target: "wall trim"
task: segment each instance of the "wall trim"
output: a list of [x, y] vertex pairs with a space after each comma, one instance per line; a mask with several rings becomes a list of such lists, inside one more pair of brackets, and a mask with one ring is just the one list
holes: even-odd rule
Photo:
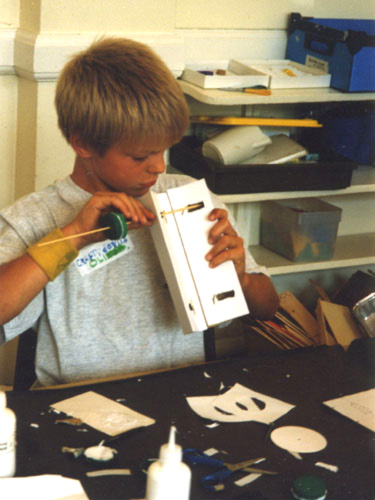
[[0, 75], [9, 74], [15, 74], [14, 63], [14, 42], [16, 31], [15, 29], [0, 29]]
[[[150, 45], [165, 61], [176, 77], [180, 76], [186, 64], [201, 61], [223, 61], [231, 58], [250, 59], [283, 59], [286, 49], [287, 35], [285, 30], [177, 30], [173, 33], [112, 33], [113, 36], [125, 36]], [[60, 71], [72, 54], [84, 49], [95, 39], [105, 34], [95, 33], [73, 34], [35, 34], [19, 29], [0, 29], [0, 74], [16, 74], [25, 78], [38, 81], [55, 81], [58, 77]]]

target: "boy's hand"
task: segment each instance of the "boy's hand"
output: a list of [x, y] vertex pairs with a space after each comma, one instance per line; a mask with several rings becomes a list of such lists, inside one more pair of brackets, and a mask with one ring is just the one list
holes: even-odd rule
[[245, 276], [245, 253], [242, 238], [238, 236], [228, 219], [228, 214], [226, 210], [216, 208], [209, 214], [209, 220], [213, 221], [217, 221], [210, 230], [208, 238], [208, 242], [212, 244], [213, 248], [206, 254], [206, 258], [209, 262], [209, 267], [216, 267], [226, 261], [233, 261], [237, 273], [240, 280]]
[[[63, 233], [68, 236], [93, 230], [100, 228], [100, 217], [108, 212], [116, 210], [122, 213], [127, 219], [131, 219], [132, 222], [128, 222], [128, 229], [136, 229], [145, 226], [151, 226], [155, 218], [154, 214], [137, 200], [123, 193], [105, 192], [99, 192], [94, 194], [72, 222], [62, 229]], [[79, 249], [91, 243], [105, 239], [104, 232], [98, 232], [92, 234], [72, 239], [72, 243]]]

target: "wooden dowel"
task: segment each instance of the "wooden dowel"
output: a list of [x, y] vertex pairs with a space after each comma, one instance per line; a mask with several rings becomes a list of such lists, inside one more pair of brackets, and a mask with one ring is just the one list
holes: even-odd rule
[[52, 244], [58, 242], [75, 238], [87, 235], [92, 234], [110, 229], [110, 226], [106, 227], [105, 227], [81, 233], [60, 238], [45, 242], [41, 243], [38, 243], [37, 246], [44, 246]]
[[165, 211], [163, 211], [161, 213], [162, 218], [163, 216], [182, 211], [190, 210], [195, 208], [199, 208], [203, 207], [202, 202], [199, 203], [190, 205], [188, 205], [182, 208], [176, 209], [167, 212]]

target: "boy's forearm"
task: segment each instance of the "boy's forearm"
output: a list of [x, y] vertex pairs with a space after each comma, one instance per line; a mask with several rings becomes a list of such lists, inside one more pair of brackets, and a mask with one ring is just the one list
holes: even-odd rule
[[0, 325], [3, 325], [18, 315], [38, 294], [46, 285], [49, 281], [47, 276], [43, 271], [28, 254], [26, 254], [0, 267]]
[[246, 273], [241, 280], [241, 284], [246, 301], [247, 301], [251, 316], [256, 318], [265, 320], [270, 319], [273, 317], [279, 306], [279, 297], [270, 278], [263, 274], [250, 274]]

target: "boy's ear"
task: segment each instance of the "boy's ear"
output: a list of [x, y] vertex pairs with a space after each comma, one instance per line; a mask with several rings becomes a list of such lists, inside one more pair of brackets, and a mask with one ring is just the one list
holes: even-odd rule
[[90, 147], [86, 146], [81, 139], [77, 134], [72, 134], [70, 137], [70, 143], [73, 149], [77, 155], [83, 158], [90, 158], [94, 155]]

